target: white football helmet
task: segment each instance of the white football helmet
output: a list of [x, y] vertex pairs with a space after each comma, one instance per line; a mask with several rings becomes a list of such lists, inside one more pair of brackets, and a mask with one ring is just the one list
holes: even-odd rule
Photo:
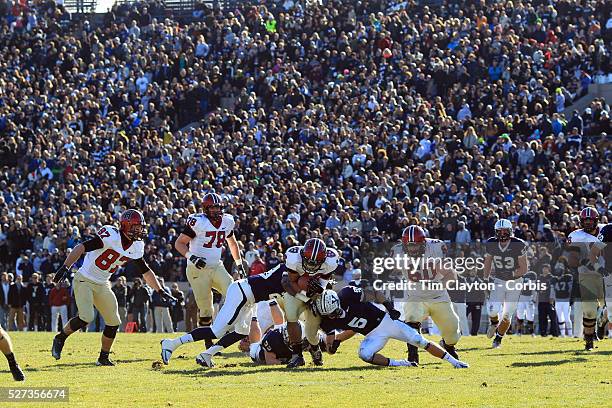
[[324, 290], [322, 294], [315, 300], [315, 306], [317, 311], [321, 316], [325, 316], [331, 318], [336, 318], [344, 316], [344, 311], [341, 307], [339, 298], [336, 292], [332, 290]]
[[507, 219], [499, 219], [495, 224], [494, 228], [496, 237], [502, 241], [509, 240], [512, 235], [513, 231], [513, 227], [511, 222]]

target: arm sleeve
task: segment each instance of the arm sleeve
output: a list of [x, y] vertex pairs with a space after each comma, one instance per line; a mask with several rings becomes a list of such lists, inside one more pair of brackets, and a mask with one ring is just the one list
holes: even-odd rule
[[104, 247], [104, 244], [102, 240], [99, 236], [95, 236], [95, 237], [91, 239], [84, 242], [83, 243], [84, 249], [85, 247], [85, 252], [90, 252]]
[[186, 235], [193, 239], [194, 238], [196, 237], [196, 234], [194, 230], [188, 225], [186, 225], [182, 232], [182, 234]]
[[135, 268], [136, 273], [140, 275], [141, 276], [145, 273], [151, 270], [149, 266], [146, 263], [143, 258], [139, 258], [132, 261]]

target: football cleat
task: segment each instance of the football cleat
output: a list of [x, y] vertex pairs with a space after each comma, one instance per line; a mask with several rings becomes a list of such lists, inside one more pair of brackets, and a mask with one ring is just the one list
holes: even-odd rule
[[171, 339], [163, 339], [160, 341], [161, 349], [161, 358], [164, 364], [167, 366], [174, 350], [173, 343]]
[[323, 356], [322, 352], [318, 346], [314, 350], [312, 346], [309, 350], [314, 364], [316, 365], [314, 366], [322, 366], [323, 364]]
[[398, 366], [405, 367], [419, 367], [419, 364], [415, 362], [411, 361], [407, 360], [399, 360], [398, 362]]
[[459, 369], [462, 368], [469, 368], [469, 364], [464, 362], [460, 361], [457, 360], [453, 365], [454, 367]]
[[52, 356], [58, 361], [61, 357], [61, 353], [64, 346], [64, 340], [62, 340], [56, 335], [53, 340], [52, 348], [51, 353], [52, 351]]
[[96, 362], [96, 366], [115, 366], [115, 363], [108, 358], [99, 358]]
[[439, 342], [440, 346], [454, 358], [458, 360], [459, 359], [458, 355], [454, 346], [447, 345], [443, 339]]
[[295, 354], [288, 363], [286, 367], [289, 368], [295, 368], [306, 365], [304, 359], [302, 355]]
[[17, 363], [13, 364], [10, 364], [9, 367], [15, 381], [25, 381], [25, 375]]
[[487, 338], [493, 338], [495, 334], [497, 329], [497, 325], [490, 325], [488, 329], [487, 330]]
[[204, 352], [201, 352], [196, 358], [196, 363], [201, 366], [204, 367], [209, 368], [213, 368], [215, 365], [212, 359], [212, 355], [208, 353]]
[[419, 363], [419, 359], [418, 348], [408, 343], [408, 354], [407, 361], [409, 361], [418, 365]]
[[493, 341], [492, 346], [493, 349], [496, 349], [501, 347], [502, 339], [501, 337], [497, 336], [496, 337]]
[[594, 345], [593, 338], [591, 337], [587, 338], [585, 338], [585, 351], [591, 351], [594, 349]]

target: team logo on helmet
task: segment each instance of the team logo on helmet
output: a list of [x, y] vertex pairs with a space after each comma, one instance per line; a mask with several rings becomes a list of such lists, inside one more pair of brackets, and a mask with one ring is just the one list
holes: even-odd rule
[[121, 214], [120, 219], [120, 231], [129, 239], [133, 241], [141, 240], [145, 237], [146, 233], [146, 227], [144, 215], [140, 211], [133, 209], [128, 209]]
[[336, 318], [343, 317], [344, 311], [341, 306], [339, 297], [335, 291], [331, 290], [325, 290], [315, 301], [315, 306], [317, 310], [321, 316], [325, 316], [331, 318]]
[[302, 263], [303, 269], [308, 273], [312, 274], [317, 272], [321, 268], [327, 257], [327, 251], [326, 244], [320, 239], [316, 238], [312, 238], [307, 240], [301, 251]]

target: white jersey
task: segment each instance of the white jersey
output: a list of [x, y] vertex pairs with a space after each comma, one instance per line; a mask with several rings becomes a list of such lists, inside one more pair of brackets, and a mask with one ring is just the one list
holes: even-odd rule
[[235, 224], [234, 217], [228, 214], [224, 214], [218, 227], [211, 222], [206, 215], [201, 213], [192, 215], [187, 219], [187, 225], [194, 231], [196, 235], [189, 243], [189, 251], [198, 256], [205, 259], [206, 263], [210, 265], [220, 262], [223, 248], [227, 238], [233, 235], [233, 231]]
[[103, 247], [86, 253], [83, 264], [78, 271], [82, 276], [97, 283], [104, 284], [109, 280], [112, 274], [129, 261], [142, 258], [144, 254], [144, 250], [145, 246], [143, 241], [134, 241], [128, 248], [124, 249], [122, 244], [120, 232], [115, 226], [105, 225], [97, 232], [97, 236], [103, 241]]
[[[443, 276], [435, 272], [442, 267], [442, 262], [445, 256], [445, 244], [442, 240], [426, 238], [425, 247], [425, 252], [421, 258], [411, 258], [406, 255], [402, 244], [398, 244], [392, 248], [392, 256], [399, 256], [403, 259], [405, 254], [408, 258], [406, 264], [407, 268], [401, 270], [404, 279], [411, 283], [409, 289], [405, 289], [408, 301], [425, 301], [442, 302], [451, 301], [443, 281]], [[438, 286], [432, 288], [432, 284]]]
[[[288, 249], [285, 254], [285, 264], [287, 268], [298, 273], [301, 276], [308, 273], [303, 269], [303, 259], [301, 253], [303, 246], [295, 246]], [[319, 270], [309, 275], [327, 275], [332, 273], [337, 269], [340, 264], [340, 254], [334, 249], [328, 248], [325, 261]]]
[[[593, 235], [581, 229], [577, 229], [568, 235], [568, 243], [579, 248], [580, 250], [580, 261], [587, 259], [593, 246], [600, 248], [606, 247], [596, 235]], [[591, 269], [583, 267], [578, 268], [579, 273], [596, 273]], [[598, 224], [597, 231], [601, 230], [606, 224]], [[603, 257], [600, 256], [599, 263], [603, 264]]]

